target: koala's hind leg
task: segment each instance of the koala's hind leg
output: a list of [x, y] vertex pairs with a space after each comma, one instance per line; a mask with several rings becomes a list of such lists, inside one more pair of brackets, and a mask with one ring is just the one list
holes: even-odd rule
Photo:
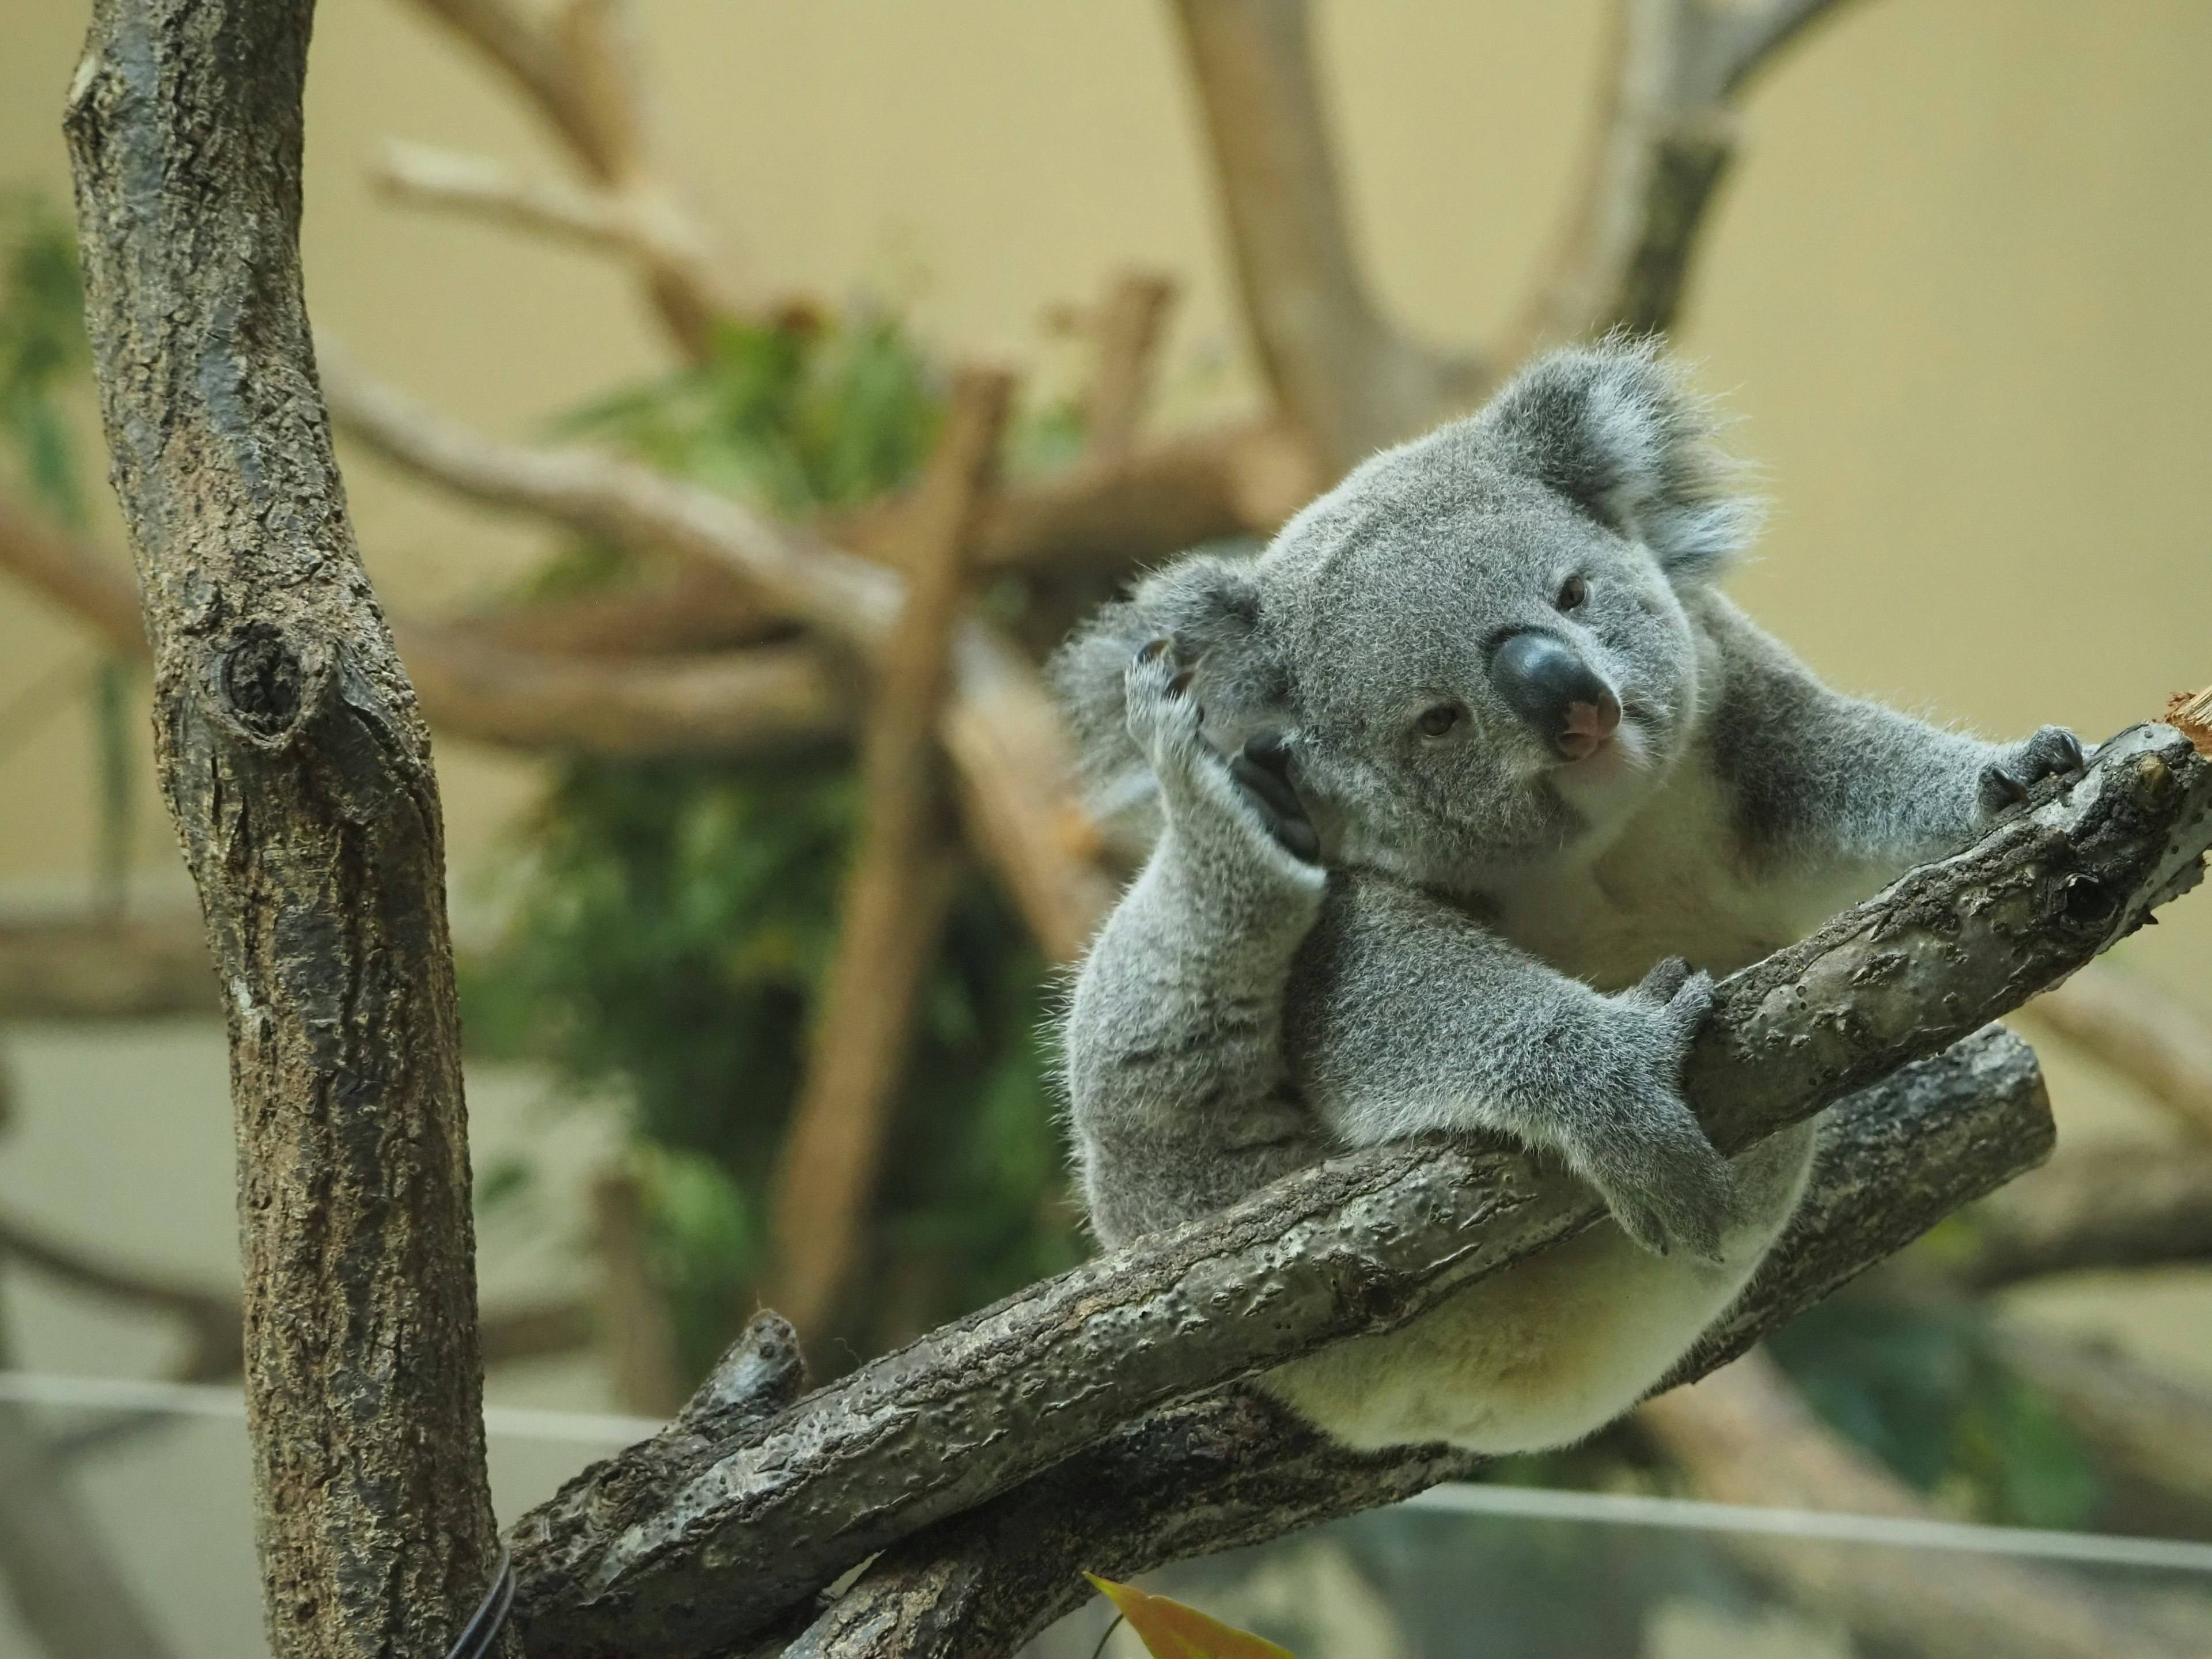
[[1291, 959], [1319, 914], [1326, 880], [1313, 831], [1289, 782], [1283, 745], [1263, 733], [1231, 759], [1206, 743], [1189, 680], [1164, 641], [1142, 650], [1126, 671], [1129, 732], [1157, 778], [1165, 827], [1151, 859], [1103, 927], [1078, 977], [1066, 1030], [1066, 1080], [1093, 1226], [1108, 1243], [1200, 1214], [1320, 1155], [1311, 1121], [1291, 1085], [1281, 1040], [1282, 1013]]
[[1462, 1291], [1397, 1332], [1348, 1340], [1267, 1374], [1261, 1385], [1332, 1436], [1359, 1449], [1443, 1440], [1489, 1455], [1548, 1449], [1579, 1441], [1634, 1407], [1733, 1304], [1796, 1211], [1813, 1161], [1817, 1131], [1809, 1121], [1777, 1133], [1735, 1160], [1737, 1202], [1717, 1258], [1655, 1255], [1635, 1245], [1613, 1224], [1604, 1222]]

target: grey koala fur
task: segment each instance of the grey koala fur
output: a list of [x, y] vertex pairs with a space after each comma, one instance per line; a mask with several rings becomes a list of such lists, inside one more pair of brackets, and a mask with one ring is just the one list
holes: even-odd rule
[[1810, 1125], [1773, 1137], [1730, 1164], [1709, 1143], [1679, 1093], [1681, 1058], [1722, 974], [1790, 942], [1911, 866], [1966, 844], [2045, 775], [2080, 769], [2080, 746], [2060, 727], [2001, 746], [1827, 690], [1713, 586], [1757, 526], [1702, 404], [1650, 345], [1616, 342], [1544, 357], [1477, 415], [1372, 459], [1298, 514], [1255, 559], [1194, 554], [1152, 574], [1064, 647], [1054, 672], [1102, 805], [1152, 817], [1158, 839], [1079, 972], [1063, 1033], [1073, 1132], [1092, 1226], [1109, 1245], [1200, 1214], [1335, 1150], [1433, 1130], [1500, 1133], [1560, 1160], [1601, 1195], [1612, 1220], [1471, 1288], [1398, 1333], [1344, 1342], [1270, 1374], [1267, 1386], [1323, 1428], [1361, 1447], [1445, 1439], [1487, 1453], [1563, 1444], [1632, 1405], [1737, 1295], [1796, 1206], [1814, 1146]]

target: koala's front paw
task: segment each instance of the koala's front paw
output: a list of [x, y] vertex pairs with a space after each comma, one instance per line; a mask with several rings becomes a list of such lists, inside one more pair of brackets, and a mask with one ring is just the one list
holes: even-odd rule
[[1680, 1093], [1680, 1068], [1692, 1037], [1712, 1004], [1713, 981], [1676, 957], [1655, 967], [1638, 986], [1612, 1000], [1619, 1018], [1606, 1031], [1607, 1053], [1597, 1069], [1604, 1098], [1594, 1100], [1575, 1152], [1581, 1172], [1602, 1195], [1616, 1223], [1640, 1246], [1660, 1255], [1677, 1247], [1712, 1261], [1722, 1256], [1723, 1235], [1735, 1205], [1733, 1168], [1707, 1138]]
[[1125, 702], [1129, 729], [1159, 781], [1171, 812], [1201, 813], [1243, 825], [1236, 833], [1252, 835], [1254, 825], [1276, 845], [1305, 865], [1319, 863], [1319, 837], [1289, 778], [1291, 755], [1279, 733], [1257, 732], [1226, 763], [1202, 738], [1203, 710], [1190, 693], [1192, 671], [1179, 667], [1170, 640], [1154, 640], [1139, 651], [1125, 672]]
[[2085, 769], [2086, 761], [2081, 743], [2068, 728], [2048, 725], [2006, 751], [2002, 758], [1983, 768], [1978, 784], [1978, 803], [1984, 817], [1994, 817], [2026, 801], [2033, 787], [2047, 776], [2076, 776]]
[[1125, 672], [1125, 705], [1129, 733], [1158, 778], [1164, 781], [1187, 771], [1201, 744], [1202, 708], [1188, 694], [1193, 672], [1179, 665], [1170, 640], [1155, 639], [1138, 651]]

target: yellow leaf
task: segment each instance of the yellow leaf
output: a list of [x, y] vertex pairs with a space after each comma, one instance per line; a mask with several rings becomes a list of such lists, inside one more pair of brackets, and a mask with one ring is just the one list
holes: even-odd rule
[[1294, 1659], [1294, 1656], [1277, 1644], [1224, 1624], [1177, 1601], [1085, 1573], [1091, 1583], [1113, 1602], [1155, 1659]]

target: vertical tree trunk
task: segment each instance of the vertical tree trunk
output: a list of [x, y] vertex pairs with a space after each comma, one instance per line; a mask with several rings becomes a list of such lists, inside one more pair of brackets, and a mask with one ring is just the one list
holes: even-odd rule
[[465, 1621], [494, 1570], [498, 1545], [484, 1476], [467, 1163], [439, 804], [423, 726], [357, 557], [313, 366], [297, 257], [303, 86], [312, 0], [100, 0], [67, 111], [94, 350], [113, 472], [137, 559], [154, 660], [159, 775], [200, 894], [228, 1012], [238, 1136], [250, 1421], [268, 1639], [277, 1656], [438, 1655]]

